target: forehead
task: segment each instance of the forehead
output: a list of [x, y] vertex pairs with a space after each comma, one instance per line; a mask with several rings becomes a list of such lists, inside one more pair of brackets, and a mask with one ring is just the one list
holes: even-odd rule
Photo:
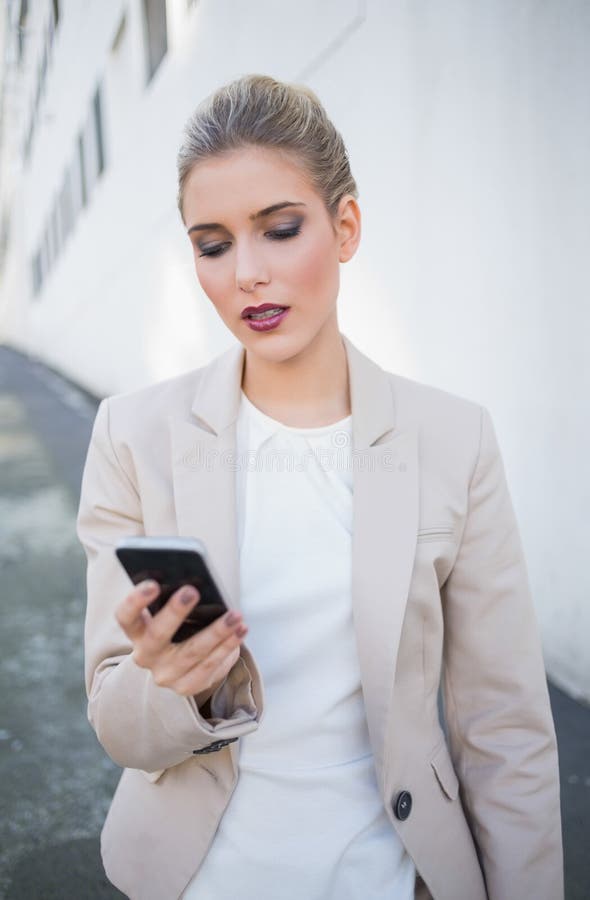
[[197, 221], [222, 221], [240, 216], [245, 216], [278, 202], [289, 200], [293, 202], [303, 201], [310, 205], [321, 201], [302, 166], [293, 158], [277, 150], [270, 148], [249, 147], [236, 150], [201, 162], [194, 166], [185, 184], [183, 208], [187, 227]]

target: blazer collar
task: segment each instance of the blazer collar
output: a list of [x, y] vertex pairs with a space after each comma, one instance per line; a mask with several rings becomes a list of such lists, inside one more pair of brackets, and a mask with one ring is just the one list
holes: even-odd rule
[[[353, 445], [356, 450], [363, 450], [372, 445], [387, 432], [395, 428], [395, 404], [387, 373], [353, 344], [347, 336], [340, 333], [347, 356], [353, 423]], [[191, 411], [210, 432], [218, 436], [236, 421], [239, 411], [241, 384], [246, 350], [241, 344], [237, 344], [215, 358], [205, 367], [192, 403]], [[368, 397], [372, 398], [370, 404], [361, 401]]]

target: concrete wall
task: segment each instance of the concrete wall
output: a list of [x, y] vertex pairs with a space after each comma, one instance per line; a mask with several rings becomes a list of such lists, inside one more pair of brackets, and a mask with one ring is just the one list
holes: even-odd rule
[[[224, 81], [252, 70], [310, 84], [320, 96], [348, 145], [363, 212], [363, 239], [357, 256], [341, 270], [340, 325], [356, 344], [385, 367], [485, 403], [494, 418], [525, 546], [549, 671], [559, 685], [590, 700], [588, 533], [584, 513], [590, 502], [590, 433], [586, 411], [590, 380], [586, 349], [589, 335], [588, 286], [590, 106], [590, 6], [583, 0], [474, 3], [470, 0], [406, 3], [384, 0], [281, 3], [228, 0], [168, 0], [169, 52], [146, 88], [142, 6], [139, 0], [63, 1], [30, 165], [21, 170], [17, 158], [10, 243], [1, 281], [0, 334], [5, 341], [31, 351], [99, 394], [135, 387], [202, 364], [235, 341], [198, 287], [189, 243], [175, 206], [175, 157], [185, 119], [199, 100]], [[48, 209], [98, 81], [102, 82], [107, 165], [39, 296], [31, 298], [30, 263]], [[32, 3], [37, 18], [47, 14], [46, 5]]]

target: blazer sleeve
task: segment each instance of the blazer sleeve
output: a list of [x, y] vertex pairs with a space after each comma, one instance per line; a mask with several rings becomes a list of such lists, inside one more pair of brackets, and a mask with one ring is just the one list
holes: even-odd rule
[[156, 684], [150, 670], [135, 663], [131, 655], [133, 645], [115, 618], [115, 608], [133, 586], [114, 553], [119, 537], [144, 534], [141, 499], [131, 473], [125, 471], [119, 461], [109, 431], [109, 398], [101, 401], [95, 419], [83, 473], [76, 525], [78, 537], [87, 557], [87, 602], [84, 633], [85, 661], [85, 683], [88, 702], [87, 714], [101, 744], [116, 764], [150, 773], [176, 765], [216, 741], [238, 737], [256, 729], [261, 706], [260, 685], [256, 667], [249, 651], [242, 645], [239, 657], [221, 686], [214, 692], [207, 705], [210, 717], [204, 719], [193, 697], [185, 697], [168, 688]]
[[466, 523], [455, 564], [441, 591], [444, 617], [443, 696], [450, 751], [460, 780], [462, 801], [477, 846], [490, 900], [508, 900], [529, 897], [539, 900], [563, 899], [563, 866], [557, 745], [544, 668], [540, 636], [532, 599], [522, 545], [492, 420], [486, 408], [481, 406], [479, 451], [469, 487]]

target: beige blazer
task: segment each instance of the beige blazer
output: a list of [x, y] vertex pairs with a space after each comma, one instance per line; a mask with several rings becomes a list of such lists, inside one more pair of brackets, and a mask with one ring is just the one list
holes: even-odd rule
[[[348, 360], [353, 426], [352, 604], [367, 719], [384, 809], [418, 868], [416, 897], [440, 900], [561, 900], [563, 894], [560, 804], [556, 741], [525, 560], [492, 421], [485, 406], [381, 369], [342, 334]], [[192, 535], [202, 539], [232, 606], [240, 608], [235, 502], [235, 433], [245, 349], [238, 343], [205, 366], [148, 387], [103, 399], [97, 412], [83, 477], [76, 531], [88, 557], [85, 669], [89, 719], [109, 757], [124, 768], [102, 830], [101, 851], [107, 877], [133, 900], [177, 900], [205, 856], [237, 781], [238, 737], [256, 729], [264, 710], [263, 683], [247, 645], [211, 704], [211, 718], [202, 718], [194, 701], [156, 684], [150, 672], [131, 661], [131, 645], [114, 618], [114, 609], [131, 587], [112, 550], [119, 536], [145, 533]], [[437, 698], [441, 671], [447, 733], [438, 721]], [[227, 874], [239, 885], [239, 867]]]

